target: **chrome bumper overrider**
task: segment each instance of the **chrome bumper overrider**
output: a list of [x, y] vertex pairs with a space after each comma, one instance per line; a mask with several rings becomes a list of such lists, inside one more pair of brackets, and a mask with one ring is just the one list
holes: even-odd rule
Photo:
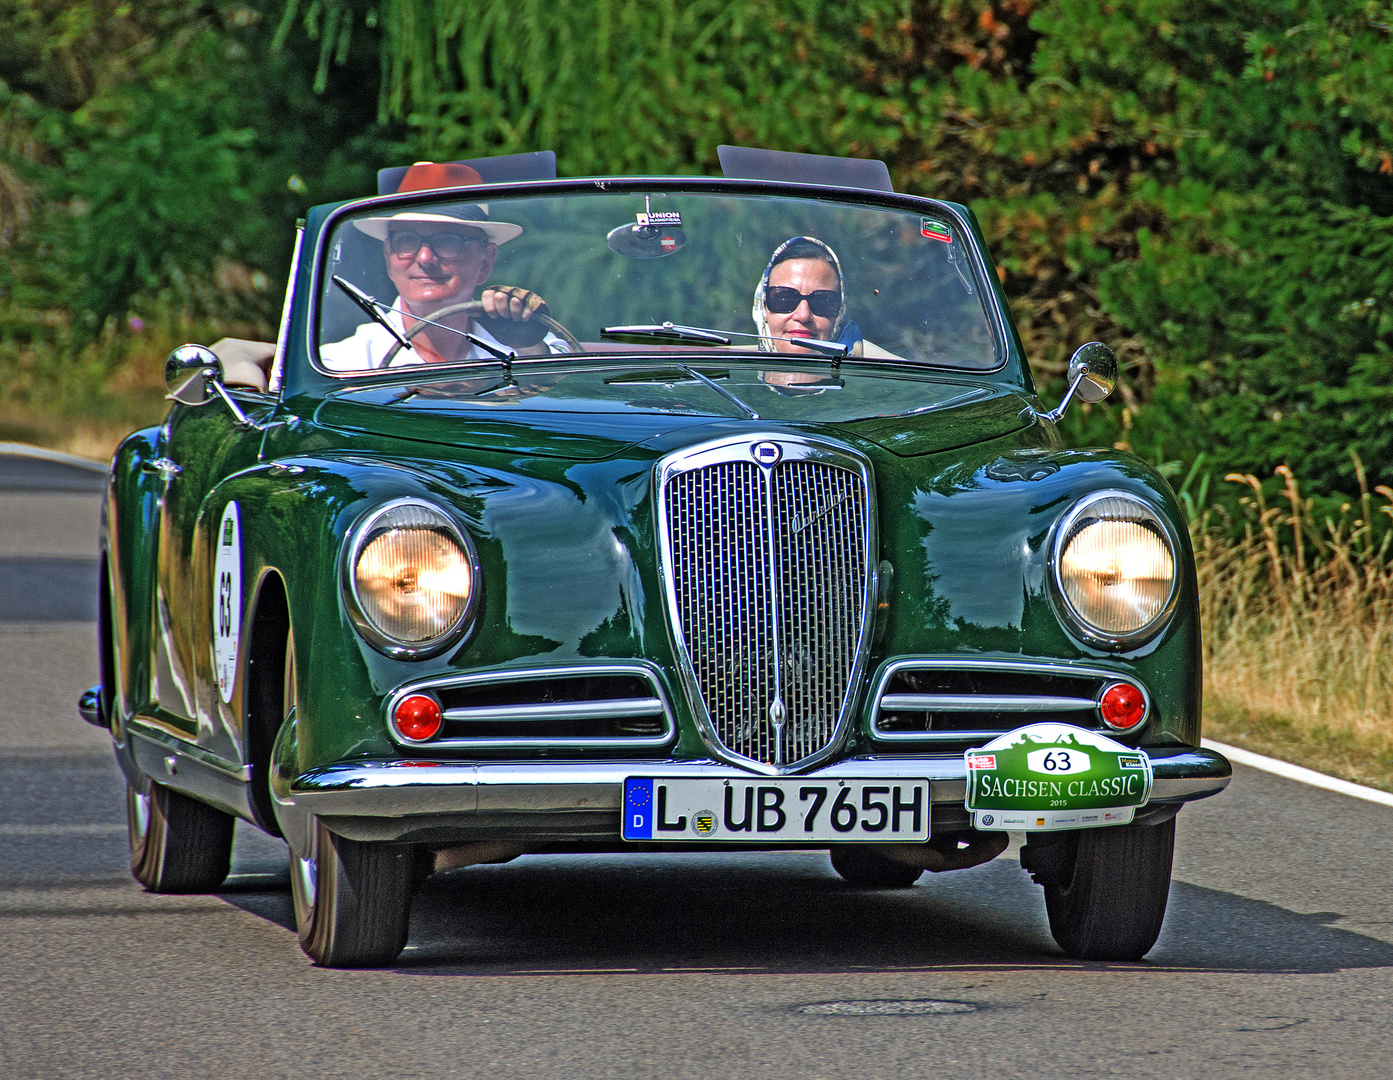
[[[307, 850], [305, 836], [311, 815], [322, 818], [332, 830], [362, 839], [448, 840], [465, 834], [526, 836], [531, 833], [596, 839], [617, 838], [624, 778], [637, 775], [749, 780], [753, 774], [726, 764], [655, 759], [599, 762], [450, 762], [394, 759], [353, 761], [310, 770], [292, 778], [277, 770], [270, 779], [278, 818], [287, 839]], [[850, 758], [806, 774], [820, 778], [925, 778], [930, 781], [931, 803], [938, 807], [961, 806], [967, 789], [963, 758], [894, 756]], [[1155, 777], [1150, 804], [1177, 804], [1214, 795], [1228, 786], [1232, 771], [1228, 761], [1216, 752], [1200, 748], [1149, 749]]]

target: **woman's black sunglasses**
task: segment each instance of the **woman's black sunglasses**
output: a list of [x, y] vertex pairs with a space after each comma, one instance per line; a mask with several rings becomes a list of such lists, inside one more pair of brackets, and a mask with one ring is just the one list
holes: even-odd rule
[[788, 314], [794, 312], [802, 301], [807, 300], [812, 315], [823, 318], [834, 318], [840, 310], [842, 301], [840, 292], [836, 290], [816, 290], [810, 294], [804, 294], [791, 287], [781, 287], [767, 286], [765, 290], [765, 307], [768, 312], [778, 314]]
[[464, 251], [467, 244], [482, 244], [488, 242], [482, 238], [465, 236], [451, 232], [439, 232], [432, 234], [423, 234], [406, 230], [396, 230], [389, 234], [389, 245], [393, 253], [400, 257], [415, 256], [423, 245], [428, 245], [435, 256], [442, 259], [457, 259]]

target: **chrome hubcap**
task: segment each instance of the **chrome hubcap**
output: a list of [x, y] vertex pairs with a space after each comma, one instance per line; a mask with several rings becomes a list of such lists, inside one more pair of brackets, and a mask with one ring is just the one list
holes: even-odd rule
[[297, 908], [297, 914], [303, 923], [307, 924], [313, 914], [317, 892], [317, 857], [318, 835], [317, 827], [312, 827], [309, 831], [309, 850], [303, 854], [291, 848], [291, 865], [292, 889]]
[[128, 788], [128, 825], [132, 847], [136, 847], [148, 837], [150, 815], [150, 796]]

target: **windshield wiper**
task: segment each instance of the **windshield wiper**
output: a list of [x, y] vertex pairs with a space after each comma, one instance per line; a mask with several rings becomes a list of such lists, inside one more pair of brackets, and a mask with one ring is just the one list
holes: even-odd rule
[[731, 344], [730, 338], [719, 332], [706, 329], [676, 325], [671, 322], [657, 324], [619, 326], [602, 328], [601, 333], [603, 337], [634, 337], [646, 339], [655, 338], [686, 343], [727, 346]]
[[654, 338], [684, 343], [729, 346], [731, 337], [754, 338], [788, 342], [839, 360], [850, 352], [850, 347], [844, 343], [810, 338], [792, 338], [733, 331], [718, 331], [695, 327], [676, 325], [670, 322], [660, 324], [607, 327], [602, 329], [601, 334], [605, 337], [623, 337]]
[[392, 310], [389, 305], [383, 304], [361, 290], [337, 274], [333, 274], [332, 281], [371, 318], [390, 332], [403, 348], [414, 349], [411, 341], [395, 328], [378, 309]]
[[413, 349], [412, 341], [394, 328], [380, 312], [391, 312], [409, 316], [418, 321], [450, 332], [465, 338], [471, 343], [504, 363], [505, 368], [511, 376], [511, 364], [518, 356], [514, 350], [500, 348], [475, 335], [429, 318], [397, 309], [366, 294], [338, 275], [333, 275], [332, 280], [356, 303], [377, 322], [393, 334], [400, 344], [407, 349]]
[[692, 367], [685, 365], [676, 365], [678, 369], [699, 381], [746, 413], [748, 418], [757, 420], [761, 418], [759, 414], [732, 392]]

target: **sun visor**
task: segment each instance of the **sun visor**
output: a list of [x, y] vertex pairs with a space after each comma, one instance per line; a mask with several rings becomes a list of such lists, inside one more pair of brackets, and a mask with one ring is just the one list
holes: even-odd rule
[[725, 178], [775, 181], [893, 192], [889, 172], [884, 162], [872, 159], [847, 158], [768, 150], [755, 148], [721, 145], [716, 149]]
[[[450, 164], [468, 166], [478, 173], [483, 184], [522, 182], [557, 179], [556, 155], [552, 150], [465, 160]], [[410, 166], [401, 166], [378, 170], [378, 194], [383, 195], [396, 193]]]

